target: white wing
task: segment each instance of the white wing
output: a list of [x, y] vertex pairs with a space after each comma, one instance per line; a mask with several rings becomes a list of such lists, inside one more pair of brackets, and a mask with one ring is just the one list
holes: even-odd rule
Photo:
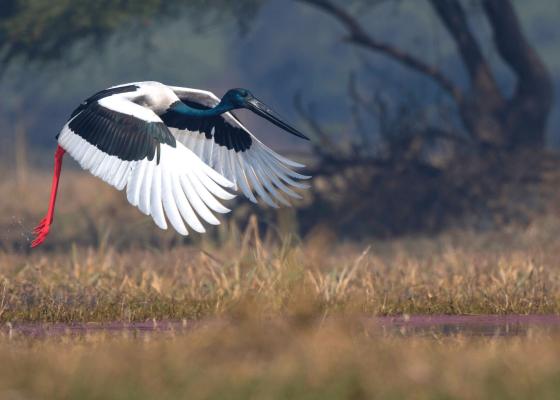
[[197, 232], [206, 231], [198, 218], [216, 226], [219, 222], [212, 212], [225, 213], [229, 211], [215, 197], [226, 200], [235, 197], [222, 188], [234, 185], [206, 164], [189, 149], [174, 140], [161, 120], [153, 111], [129, 100], [130, 92], [126, 97], [120, 94], [113, 94], [82, 105], [63, 128], [58, 137], [58, 142], [82, 167], [119, 190], [126, 189], [128, 201], [147, 215], [151, 216], [160, 228], [167, 229], [166, 217], [175, 230], [183, 235], [189, 234], [185, 223]]
[[[175, 137], [204, 161], [222, 175], [234, 183], [234, 188], [242, 191], [244, 195], [253, 202], [257, 202], [254, 192], [266, 203], [273, 207], [278, 207], [277, 202], [289, 206], [290, 204], [284, 195], [298, 199], [302, 197], [293, 188], [305, 189], [310, 186], [298, 181], [310, 178], [296, 172], [292, 169], [305, 167], [278, 154], [265, 145], [249, 132], [233, 114], [229, 112], [219, 116], [200, 121], [187, 121], [183, 126], [177, 127], [168, 126]], [[221, 100], [211, 92], [194, 89], [177, 87], [170, 87], [181, 100], [190, 106], [206, 108], [215, 107]]]

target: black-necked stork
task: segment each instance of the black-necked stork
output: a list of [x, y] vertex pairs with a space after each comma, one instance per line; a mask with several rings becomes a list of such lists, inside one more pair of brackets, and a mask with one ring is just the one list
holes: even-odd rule
[[250, 201], [257, 202], [253, 189], [268, 206], [277, 207], [277, 202], [290, 205], [281, 193], [296, 198], [301, 198], [292, 188], [305, 188], [309, 186], [297, 181], [309, 178], [292, 170], [303, 166], [274, 152], [251, 134], [230, 111], [242, 108], [249, 109], [296, 136], [307, 139], [303, 134], [283, 121], [268, 107], [258, 100], [247, 89], [231, 89], [220, 99], [211, 92], [187, 88], [170, 86], [157, 82], [139, 82], [115, 86], [98, 92], [80, 104], [58, 135], [53, 180], [48, 212], [33, 232], [37, 235], [31, 247], [39, 246], [48, 235], [52, 223], [63, 156], [67, 152], [84, 168], [119, 190], [126, 189], [127, 200], [153, 219], [160, 228], [167, 229], [166, 217], [177, 232], [183, 235], [189, 234], [185, 223], [199, 233], [205, 230], [198, 217], [213, 225], [220, 224], [212, 212], [225, 213], [230, 211], [215, 198], [226, 200], [236, 197], [223, 188], [239, 189]]

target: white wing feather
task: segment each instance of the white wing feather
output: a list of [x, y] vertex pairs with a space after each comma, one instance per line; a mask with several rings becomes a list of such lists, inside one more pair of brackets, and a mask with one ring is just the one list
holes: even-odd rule
[[[296, 172], [291, 168], [303, 168], [303, 164], [298, 163], [278, 154], [261, 142], [229, 112], [221, 115], [228, 124], [234, 127], [243, 129], [251, 137], [252, 143], [250, 148], [244, 151], [237, 152], [215, 143], [213, 130], [211, 139], [207, 139], [203, 133], [171, 128], [170, 130], [176, 139], [192, 150], [195, 154], [216, 171], [232, 182], [235, 190], [239, 190], [252, 202], [257, 202], [254, 192], [267, 204], [272, 207], [278, 207], [277, 202], [286, 205], [291, 204], [281, 195], [283, 194], [295, 199], [301, 199], [300, 195], [290, 188], [307, 189], [309, 185], [297, 181], [311, 178]], [[208, 107], [215, 107], [221, 100], [211, 92], [195, 89], [169, 86], [181, 98], [186, 98]]]
[[[161, 143], [160, 163], [155, 156], [151, 161], [146, 158], [136, 161], [124, 161], [115, 156], [105, 153], [72, 131], [67, 123], [60, 133], [58, 140], [60, 145], [85, 169], [120, 190], [126, 189], [127, 199], [133, 206], [137, 207], [144, 213], [151, 216], [159, 227], [163, 229], [167, 228], [166, 218], [177, 232], [183, 235], [189, 234], [185, 223], [197, 232], [205, 231], [196, 214], [209, 223], [216, 225], [220, 222], [211, 212], [224, 213], [230, 211], [216, 199], [228, 200], [236, 196], [222, 189], [232, 187], [233, 183], [206, 164], [190, 150], [178, 141], [175, 147]], [[152, 111], [125, 99], [120, 98], [101, 101], [98, 103], [113, 110], [140, 117], [147, 121], [156, 121], [160, 118]], [[199, 148], [204, 151], [205, 144]]]

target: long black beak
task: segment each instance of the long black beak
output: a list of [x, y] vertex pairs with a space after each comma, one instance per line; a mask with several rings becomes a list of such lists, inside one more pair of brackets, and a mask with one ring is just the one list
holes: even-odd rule
[[272, 110], [262, 102], [255, 98], [250, 98], [252, 99], [247, 100], [245, 107], [250, 110], [288, 132], [298, 137], [308, 140], [311, 140], [302, 133], [285, 122]]

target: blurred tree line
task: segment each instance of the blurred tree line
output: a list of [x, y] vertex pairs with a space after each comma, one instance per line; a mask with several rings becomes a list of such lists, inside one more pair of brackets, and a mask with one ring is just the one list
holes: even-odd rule
[[1, 59], [4, 64], [16, 59], [32, 61], [48, 61], [68, 57], [70, 47], [84, 41], [93, 46], [99, 46], [112, 35], [118, 34], [126, 29], [128, 34], [136, 34], [156, 21], [189, 15], [189, 24], [201, 23], [200, 17], [218, 19], [231, 15], [236, 16], [241, 30], [248, 29], [247, 23], [257, 14], [259, 0], [245, 0], [238, 2], [223, 0], [180, 0], [176, 1], [154, 0], [99, 0], [95, 1], [81, 0], [3, 0], [0, 10], [0, 27]]
[[[403, 0], [292, 0], [331, 18], [341, 29], [343, 41], [366, 52], [383, 56], [433, 81], [447, 99], [445, 113], [453, 113], [459, 124], [442, 124], [425, 117], [427, 107], [407, 104], [395, 108], [365, 84], [368, 76], [354, 74], [348, 80], [348, 96], [342, 100], [350, 106], [357, 133], [346, 142], [334, 140], [329, 128], [317, 117], [310, 100], [303, 94], [296, 96], [294, 105], [315, 135], [313, 150], [315, 161], [310, 172], [326, 178], [321, 180], [322, 189], [315, 191], [314, 206], [302, 211], [309, 227], [326, 215], [340, 215], [336, 222], [342, 230], [353, 230], [359, 224], [367, 231], [374, 230], [390, 234], [413, 229], [438, 229], [449, 219], [472, 209], [473, 204], [484, 206], [504, 194], [504, 189], [511, 180], [523, 181], [526, 173], [534, 174], [539, 168], [545, 143], [546, 123], [553, 105], [553, 87], [551, 75], [541, 58], [527, 38], [511, 0], [426, 0], [424, 7], [429, 7], [455, 45], [457, 58], [468, 77], [466, 84], [454, 81], [441, 66], [433, 64], [415, 52], [379, 38], [374, 34], [375, 17], [369, 11], [385, 3], [399, 3]], [[68, 49], [77, 46], [98, 51], [109, 38], [123, 34], [143, 34], [156, 21], [184, 18], [196, 29], [204, 29], [204, 25], [226, 18], [235, 18], [241, 31], [248, 30], [267, 0], [186, 0], [182, 1], [144, 0], [133, 1], [121, 0], [4, 0], [0, 12], [0, 59], [5, 67], [15, 62], [47, 62], [72, 57]], [[501, 87], [468, 16], [474, 13], [481, 14], [490, 27], [492, 43], [497, 55], [509, 68], [515, 79], [512, 88]], [[372, 216], [372, 203], [376, 210]]]

